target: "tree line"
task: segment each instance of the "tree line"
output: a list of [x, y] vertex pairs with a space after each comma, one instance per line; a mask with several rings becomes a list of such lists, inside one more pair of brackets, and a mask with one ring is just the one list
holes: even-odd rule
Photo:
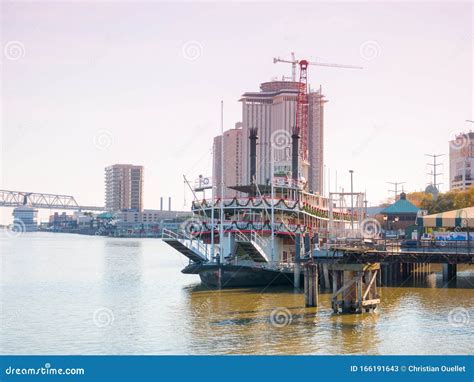
[[407, 194], [407, 199], [417, 207], [428, 211], [429, 214], [439, 213], [452, 210], [470, 207], [474, 207], [474, 186], [464, 191], [451, 191], [444, 193], [439, 193], [436, 199], [432, 194], [421, 192], [413, 192]]

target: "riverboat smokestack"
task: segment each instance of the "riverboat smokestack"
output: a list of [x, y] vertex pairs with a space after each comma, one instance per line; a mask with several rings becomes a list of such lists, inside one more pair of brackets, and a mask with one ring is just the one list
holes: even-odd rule
[[256, 183], [256, 165], [257, 149], [258, 129], [256, 128], [251, 128], [249, 129], [250, 151], [250, 182], [251, 184]]
[[299, 130], [295, 127], [293, 130], [291, 138], [292, 138], [292, 179], [296, 185], [298, 184], [298, 180], [299, 176], [298, 172], [299, 148], [299, 138], [300, 140]]

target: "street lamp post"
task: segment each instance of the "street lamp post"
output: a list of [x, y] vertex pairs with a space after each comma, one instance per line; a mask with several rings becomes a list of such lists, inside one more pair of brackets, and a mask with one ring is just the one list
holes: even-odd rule
[[275, 248], [274, 240], [275, 236], [274, 219], [275, 219], [274, 214], [274, 181], [275, 183], [274, 176], [275, 167], [274, 160], [274, 149], [273, 145], [274, 144], [270, 145], [271, 165], [271, 219], [271, 262], [275, 261], [274, 256], [274, 246]]
[[351, 178], [351, 232], [353, 235], [354, 221], [353, 202], [353, 175], [354, 171], [353, 170], [349, 170]]
[[465, 226], [467, 237], [467, 251], [469, 255], [470, 253], [470, 249], [471, 245], [470, 238], [469, 224], [470, 220], [468, 216], [467, 211], [463, 209], [464, 210], [460, 210], [466, 214], [466, 218], [461, 220], [461, 228], [464, 224]]

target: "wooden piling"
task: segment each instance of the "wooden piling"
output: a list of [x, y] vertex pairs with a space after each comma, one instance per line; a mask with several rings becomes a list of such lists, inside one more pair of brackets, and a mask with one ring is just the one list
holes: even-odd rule
[[442, 266], [443, 280], [444, 282], [448, 282], [456, 278], [457, 270], [457, 264], [443, 264]]
[[301, 258], [300, 253], [301, 255], [301, 235], [297, 234], [295, 238], [295, 250], [294, 271], [294, 288], [300, 288], [300, 276], [301, 270], [300, 266]]
[[356, 296], [358, 283], [355, 277], [359, 278], [359, 275], [354, 272], [350, 270], [343, 270], [343, 288], [345, 287], [342, 293], [343, 295], [343, 301], [342, 310], [344, 313], [348, 313], [352, 311], [354, 301], [358, 298]]
[[318, 269], [318, 265], [311, 262], [307, 262], [304, 267], [304, 284], [305, 306], [308, 307], [314, 307], [318, 306], [318, 288], [319, 284]]
[[388, 278], [389, 269], [389, 265], [387, 264], [381, 264], [381, 272], [382, 282], [384, 286], [388, 286], [389, 282], [389, 276]]
[[322, 268], [324, 276], [324, 287], [325, 289], [329, 289], [330, 287], [330, 283], [329, 274], [328, 265], [323, 263]]
[[401, 264], [402, 268], [402, 280], [404, 281], [408, 278], [410, 273], [409, 270], [409, 264], [407, 263], [403, 263]]
[[329, 268], [332, 272], [333, 280], [333, 290], [332, 305], [334, 313], [358, 313], [367, 312], [376, 308], [380, 301], [376, 286], [378, 275], [380, 271], [380, 264], [329, 264]]

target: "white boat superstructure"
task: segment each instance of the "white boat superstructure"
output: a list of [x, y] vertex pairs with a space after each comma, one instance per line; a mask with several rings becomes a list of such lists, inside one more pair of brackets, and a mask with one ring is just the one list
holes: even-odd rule
[[[295, 131], [292, 135], [292, 149], [291, 166], [286, 173], [282, 173], [280, 167], [276, 174], [272, 156], [272, 175], [267, 184], [260, 184], [256, 182], [257, 129], [251, 128], [249, 133], [250, 149], [250, 184], [227, 187], [236, 194], [231, 198], [223, 198], [223, 182], [215, 188], [208, 186], [212, 191], [212, 198], [205, 198], [205, 186], [195, 190], [190, 187], [195, 198], [192, 205], [194, 218], [184, 223], [180, 233], [174, 237], [170, 234], [165, 235], [163, 240], [189, 258], [190, 262], [183, 273], [199, 274], [203, 282], [221, 287], [230, 286], [245, 286], [279, 284], [299, 284], [300, 265], [303, 259], [311, 257], [314, 248], [319, 248], [329, 242], [334, 232], [341, 233], [350, 229], [354, 231], [355, 221], [361, 221], [363, 216], [362, 205], [363, 197], [358, 198], [356, 204], [357, 208], [348, 209], [343, 203], [338, 205], [331, 195], [327, 197], [308, 191], [305, 177], [298, 175], [307, 169], [307, 162], [299, 160], [300, 153], [298, 149], [299, 134]], [[202, 191], [203, 197], [198, 196], [198, 191]]]

